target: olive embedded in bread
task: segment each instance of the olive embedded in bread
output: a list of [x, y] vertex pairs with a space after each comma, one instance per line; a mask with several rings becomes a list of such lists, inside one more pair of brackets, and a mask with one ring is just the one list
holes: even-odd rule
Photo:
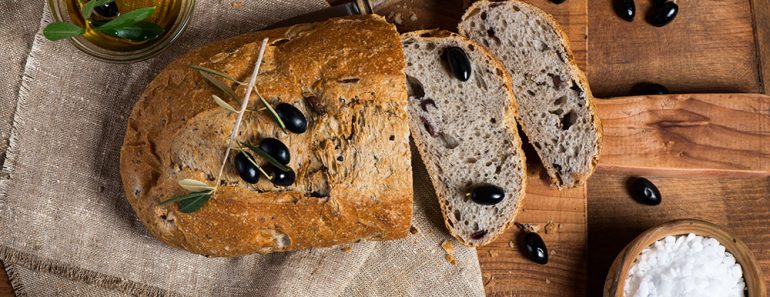
[[293, 184], [296, 178], [295, 172], [291, 169], [288, 171], [283, 171], [271, 164], [269, 164], [264, 167], [264, 169], [267, 173], [272, 176], [271, 182], [275, 185], [280, 186], [289, 186]]
[[505, 193], [503, 189], [497, 186], [488, 184], [484, 184], [473, 187], [467, 194], [473, 202], [484, 205], [493, 205], [498, 203], [502, 201], [505, 197]]
[[291, 158], [289, 150], [282, 142], [277, 139], [273, 138], [265, 138], [260, 141], [259, 148], [279, 162], [285, 165], [289, 163]]
[[258, 182], [260, 174], [255, 164], [250, 161], [245, 152], [241, 152], [236, 155], [234, 162], [236, 170], [239, 175], [245, 182], [253, 184]]
[[448, 47], [443, 51], [442, 57], [447, 64], [447, 65], [456, 78], [462, 81], [466, 81], [470, 78], [472, 69], [470, 61], [468, 57], [462, 48], [456, 47]]
[[302, 112], [292, 105], [287, 103], [280, 103], [275, 109], [276, 112], [281, 119], [285, 125], [287, 130], [291, 132], [299, 134], [303, 133], [307, 130], [308, 124], [306, 119]]

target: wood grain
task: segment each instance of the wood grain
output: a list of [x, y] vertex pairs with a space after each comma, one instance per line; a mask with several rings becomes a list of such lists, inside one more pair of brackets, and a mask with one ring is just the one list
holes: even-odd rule
[[[677, 1], [680, 10], [675, 20], [666, 26], [658, 28], [645, 23], [644, 16], [652, 1], [636, 1], [637, 14], [634, 22], [626, 22], [616, 16], [611, 7], [611, 0], [590, 1], [589, 46], [591, 50], [589, 54], [588, 77], [594, 94], [599, 97], [628, 96], [631, 85], [641, 81], [650, 81], [663, 84], [674, 93], [707, 93], [711, 92], [756, 93], [762, 92], [753, 25], [750, 0], [695, 1]], [[765, 10], [770, 7], [765, 0], [755, 0], [755, 6]], [[764, 18], [756, 22], [766, 28], [768, 19]], [[764, 48], [769, 44], [765, 41]]]
[[604, 133], [599, 170], [630, 174], [685, 175], [770, 175], [770, 96], [755, 94], [693, 94], [685, 95], [641, 96], [597, 100]]
[[554, 190], [541, 180], [538, 173], [531, 173], [521, 211], [514, 222], [535, 226], [549, 248], [549, 263], [545, 265], [536, 264], [524, 257], [521, 251], [521, 237], [524, 232], [513, 226], [499, 238], [490, 244], [477, 249], [487, 296], [585, 296], [587, 279], [586, 274], [586, 187], [562, 191]]
[[588, 241], [589, 296], [601, 296], [606, 274], [615, 256], [630, 242], [645, 230], [656, 225], [676, 219], [700, 219], [719, 225], [744, 242], [755, 256], [761, 268], [765, 283], [770, 287], [770, 233], [767, 226], [770, 220], [770, 178], [698, 177], [647, 177], [660, 189], [662, 196], [662, 203], [657, 206], [642, 205], [634, 201], [626, 191], [627, 176], [607, 173], [597, 173], [589, 180], [588, 189], [590, 197], [588, 201], [589, 230]]
[[[11, 286], [4, 268], [0, 268], [0, 296], [5, 297], [12, 297], [14, 296], [12, 287]], [[0, 262], [0, 267], [4, 267], [2, 262]]]

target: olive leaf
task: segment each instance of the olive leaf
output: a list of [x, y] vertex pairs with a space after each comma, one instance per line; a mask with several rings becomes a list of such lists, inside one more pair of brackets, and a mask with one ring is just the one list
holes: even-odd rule
[[187, 66], [193, 69], [211, 74], [217, 76], [221, 77], [228, 80], [232, 81], [241, 85], [246, 85], [246, 83], [242, 82], [231, 77], [226, 74], [223, 73], [212, 69], [200, 66], [189, 64]]
[[87, 20], [91, 17], [91, 15], [95, 7], [101, 6], [105, 5], [114, 1], [115, 0], [91, 0], [84, 5], [81, 11], [84, 19]]
[[95, 30], [102, 32], [109, 30], [113, 30], [117, 28], [134, 24], [141, 22], [154, 13], [156, 7], [144, 7], [122, 14], [114, 19], [100, 26], [95, 28]]
[[142, 21], [142, 22], [135, 23], [113, 28], [103, 29], [100, 27], [96, 27], [96, 29], [104, 33], [120, 38], [136, 41], [144, 41], [154, 39], [161, 35], [165, 30], [165, 29], [151, 22]]
[[216, 95], [212, 95], [214, 102], [222, 108], [229, 112], [233, 113], [237, 113], [238, 111], [233, 107], [229, 104]]
[[183, 179], [178, 181], [178, 184], [183, 188], [191, 192], [210, 191], [212, 191], [216, 188], [198, 180], [190, 179]]
[[66, 22], [54, 22], [49, 24], [45, 27], [43, 31], [43, 35], [49, 40], [54, 41], [64, 39], [81, 35], [85, 33], [85, 30], [82, 28], [73, 24]]
[[226, 86], [219, 80], [210, 74], [206, 72], [202, 71], [199, 70], [200, 75], [210, 83], [219, 89], [230, 97], [238, 102], [240, 102], [238, 97], [233, 90]]
[[195, 199], [201, 196], [210, 196], [211, 192], [207, 190], [206, 191], [202, 191], [194, 192], [186, 194], [175, 196], [167, 200], [159, 202], [160, 205], [164, 205], [169, 203], [182, 201], [191, 199]]
[[286, 127], [282, 120], [275, 110], [273, 108], [264, 98], [257, 90], [256, 92], [261, 101], [264, 105], [269, 111], [273, 117], [275, 121], [279, 124], [280, 128], [285, 132], [287, 132]]
[[239, 145], [247, 147], [250, 150], [258, 155], [262, 158], [264, 159], [274, 166], [282, 171], [290, 171], [291, 169], [285, 165], [281, 163], [271, 156], [266, 152], [260, 148], [252, 145], [248, 143], [242, 142], [239, 141]]
[[194, 198], [183, 200], [179, 202], [179, 210], [184, 213], [190, 213], [194, 212], [198, 210], [211, 198], [211, 194], [200, 195]]

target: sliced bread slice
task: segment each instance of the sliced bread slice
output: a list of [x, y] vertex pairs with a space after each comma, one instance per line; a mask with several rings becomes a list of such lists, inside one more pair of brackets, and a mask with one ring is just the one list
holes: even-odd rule
[[[407, 63], [406, 71], [409, 88], [408, 110], [411, 134], [425, 165], [437, 194], [447, 227], [452, 235], [464, 244], [472, 246], [484, 245], [500, 235], [513, 220], [520, 206], [524, 192], [526, 175], [524, 155], [517, 131], [515, 100], [512, 93], [510, 80], [501, 63], [481, 46], [459, 35], [445, 31], [415, 31], [401, 36]], [[472, 199], [470, 193], [481, 193], [490, 184], [505, 193], [502, 200], [485, 200], [490, 192]]]
[[598, 161], [601, 130], [599, 119], [596, 115], [591, 92], [584, 74], [575, 64], [566, 36], [552, 17], [534, 6], [518, 1], [504, 1], [500, 2], [478, 1], [468, 8], [459, 25], [459, 32], [488, 48], [505, 66], [512, 76], [514, 92], [518, 101], [519, 110], [517, 119], [540, 158], [553, 183], [559, 188], [580, 186], [591, 175]]

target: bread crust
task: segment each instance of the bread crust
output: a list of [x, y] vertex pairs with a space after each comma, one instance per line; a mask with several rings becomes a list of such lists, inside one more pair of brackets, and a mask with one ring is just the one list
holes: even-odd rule
[[[516, 117], [517, 119], [519, 107], [512, 90], [512, 79], [505, 67], [492, 53], [481, 45], [472, 40], [451, 32], [445, 30], [436, 29], [420, 30], [402, 34], [402, 42], [410, 39], [421, 40], [437, 39], [442, 40], [454, 40], [460, 43], [466, 43], [476, 47], [478, 52], [482, 54], [487, 60], [500, 70], [499, 74], [503, 77], [506, 93], [511, 104], [505, 115], [505, 121], [508, 127], [514, 131], [518, 131]], [[503, 227], [484, 237], [484, 240], [475, 242], [469, 241], [459, 235], [456, 229], [450, 222], [448, 218], [452, 215], [447, 205], [447, 201], [448, 197], [443, 197], [443, 192], [437, 191], [438, 199], [443, 216], [445, 225], [452, 236], [456, 238], [461, 244], [472, 247], [483, 246], [493, 241], [512, 225], [521, 208], [525, 196], [527, 181], [528, 177], [526, 173], [526, 157], [522, 147], [522, 143], [520, 137], [515, 137], [512, 141], [521, 162], [523, 174], [521, 187], [514, 213], [510, 217]], [[431, 165], [425, 167], [428, 172], [434, 184], [441, 182], [439, 178], [440, 173], [435, 171]], [[426, 146], [419, 137], [413, 137], [415, 144], [421, 153], [427, 151]], [[420, 129], [420, 127], [412, 127], [415, 129]]]
[[[548, 21], [563, 41], [564, 50], [567, 55], [567, 63], [577, 75], [577, 79], [583, 85], [587, 103], [587, 107], [592, 115], [592, 125], [596, 128], [597, 136], [597, 140], [595, 143], [595, 154], [592, 159], [589, 169], [585, 172], [574, 176], [575, 183], [565, 188], [575, 188], [583, 185], [596, 169], [599, 160], [601, 145], [601, 141], [603, 134], [602, 126], [599, 118], [597, 114], [597, 108], [585, 73], [578, 67], [573, 54], [567, 33], [563, 30], [556, 19], [551, 15], [543, 11], [539, 8], [531, 4], [516, 0], [494, 1], [481, 0], [474, 3], [466, 10], [458, 24], [458, 31], [462, 31], [461, 26], [462, 22], [476, 13], [474, 10], [478, 10], [491, 5], [499, 5], [512, 4], [529, 7], [534, 12]], [[547, 164], [543, 164], [548, 173], [551, 178], [551, 185], [561, 189], [564, 187], [557, 179], [558, 174], [554, 168]], [[524, 121], [519, 121], [519, 123], [525, 131], [528, 131]]]
[[[164, 243], [196, 253], [213, 256], [234, 256], [321, 247], [367, 240], [386, 240], [406, 237], [412, 218], [412, 175], [407, 122], [404, 58], [398, 32], [381, 17], [371, 15], [336, 19], [248, 34], [208, 44], [187, 53], [170, 64], [149, 84], [132, 111], [121, 152], [121, 176], [127, 198], [139, 218], [153, 235]], [[290, 165], [297, 174], [295, 185], [279, 189], [264, 179], [253, 185], [246, 184], [238, 176], [229, 160], [218, 190], [203, 208], [193, 213], [181, 213], [176, 203], [158, 205], [162, 201], [187, 192], [176, 184], [180, 179], [189, 178], [213, 184], [236, 116], [215, 105], [210, 96], [214, 93], [228, 101], [228, 97], [206, 82], [189, 64], [202, 66], [223, 72], [236, 79], [247, 80], [252, 71], [261, 40], [266, 37], [270, 40], [256, 85], [260, 93], [274, 106], [281, 102], [293, 104], [308, 118], [309, 128], [305, 134], [282, 133], [267, 112], [247, 113], [237, 139], [257, 144], [263, 137], [273, 137], [285, 142], [293, 156]], [[222, 79], [242, 98], [246, 88]], [[251, 106], [262, 107], [255, 98]]]

